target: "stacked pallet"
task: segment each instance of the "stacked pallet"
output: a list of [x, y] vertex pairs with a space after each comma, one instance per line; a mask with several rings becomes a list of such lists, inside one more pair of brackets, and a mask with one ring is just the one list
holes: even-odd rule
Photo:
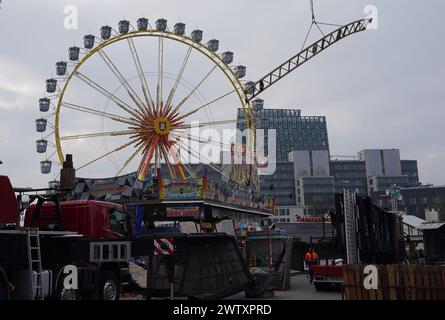
[[345, 265], [343, 269], [343, 276], [344, 282], [342, 288], [343, 299], [348, 300], [445, 300], [445, 266], [439, 266], [403, 265], [382, 265], [376, 266], [378, 271], [378, 282], [377, 289], [365, 289], [364, 284], [365, 277], [364, 270], [365, 265]]

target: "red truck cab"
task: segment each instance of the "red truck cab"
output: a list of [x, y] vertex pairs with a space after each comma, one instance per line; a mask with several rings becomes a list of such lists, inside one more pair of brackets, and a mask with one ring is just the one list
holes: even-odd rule
[[24, 227], [36, 227], [42, 230], [59, 230], [75, 232], [93, 239], [112, 239], [124, 237], [128, 232], [128, 222], [126, 219], [126, 214], [124, 209], [121, 205], [107, 202], [88, 200], [70, 200], [70, 201], [60, 201], [60, 209], [61, 217], [59, 218], [56, 211], [57, 206], [55, 202], [47, 202], [40, 206], [38, 204], [30, 206], [26, 211], [24, 223]]
[[343, 272], [342, 259], [338, 259], [339, 261], [332, 260], [330, 263], [309, 266], [314, 275], [314, 279], [313, 282], [317, 291], [324, 291], [332, 289], [341, 290], [341, 286], [343, 282]]

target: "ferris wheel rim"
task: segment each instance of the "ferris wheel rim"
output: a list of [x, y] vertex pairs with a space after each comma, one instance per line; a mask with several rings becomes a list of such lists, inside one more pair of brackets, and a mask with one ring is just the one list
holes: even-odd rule
[[[60, 131], [60, 112], [62, 108], [64, 97], [72, 78], [86, 61], [95, 54], [104, 48], [123, 40], [144, 37], [153, 37], [172, 40], [181, 43], [186, 46], [197, 51], [212, 62], [215, 68], [217, 67], [224, 75], [234, 89], [231, 93], [236, 92], [239, 101], [240, 101], [247, 127], [255, 132], [255, 125], [252, 107], [246, 97], [245, 90], [243, 90], [243, 85], [230, 66], [224, 62], [220, 56], [202, 43], [194, 41], [192, 38], [165, 30], [156, 30], [150, 29], [148, 30], [140, 30], [130, 31], [126, 33], [119, 33], [108, 39], [104, 40], [96, 46], [88, 51], [85, 55], [75, 66], [66, 77], [64, 85], [59, 95], [55, 113], [54, 135], [55, 139], [56, 151], [60, 162], [64, 163], [64, 158], [59, 131]], [[248, 146], [253, 150], [255, 135], [248, 131]]]

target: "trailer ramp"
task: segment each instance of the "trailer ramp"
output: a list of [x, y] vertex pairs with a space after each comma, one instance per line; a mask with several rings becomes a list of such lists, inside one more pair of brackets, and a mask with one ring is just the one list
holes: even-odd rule
[[[145, 240], [152, 238], [172, 238], [175, 244], [175, 250], [173, 255], [151, 255], [148, 262], [147, 279], [147, 295], [151, 297], [169, 297], [169, 265], [174, 265], [174, 288], [175, 296], [179, 296], [197, 299], [221, 299], [245, 290], [249, 287], [253, 279], [241, 254], [235, 238], [226, 234], [213, 233], [211, 234], [164, 234], [145, 236]], [[144, 241], [139, 240], [136, 251], [140, 251]]]

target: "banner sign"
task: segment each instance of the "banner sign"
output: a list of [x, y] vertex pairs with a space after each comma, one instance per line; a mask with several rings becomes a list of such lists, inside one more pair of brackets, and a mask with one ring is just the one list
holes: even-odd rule
[[254, 188], [250, 187], [241, 187], [234, 182], [218, 180], [214, 181], [207, 181], [206, 176], [202, 178], [183, 180], [160, 179], [161, 183], [158, 184], [156, 179], [149, 170], [146, 181], [142, 182], [137, 179], [135, 172], [124, 176], [100, 179], [77, 178], [74, 193], [75, 199], [82, 200], [118, 201], [127, 200], [187, 200], [204, 199], [213, 200], [235, 205], [258, 209], [263, 209], [273, 212], [275, 205], [275, 198], [263, 196]]
[[197, 199], [202, 197], [202, 185], [203, 181], [202, 179], [190, 180], [173, 180], [163, 179], [162, 189], [159, 195], [159, 199], [164, 200], [172, 200], [193, 199]]
[[166, 210], [166, 216], [169, 217], [188, 217], [199, 218], [201, 217], [201, 213], [200, 209], [197, 205], [196, 207], [167, 207]]
[[322, 223], [323, 221], [326, 223], [331, 223], [331, 218], [329, 215], [321, 216], [304, 216], [296, 215], [296, 222], [303, 223]]

